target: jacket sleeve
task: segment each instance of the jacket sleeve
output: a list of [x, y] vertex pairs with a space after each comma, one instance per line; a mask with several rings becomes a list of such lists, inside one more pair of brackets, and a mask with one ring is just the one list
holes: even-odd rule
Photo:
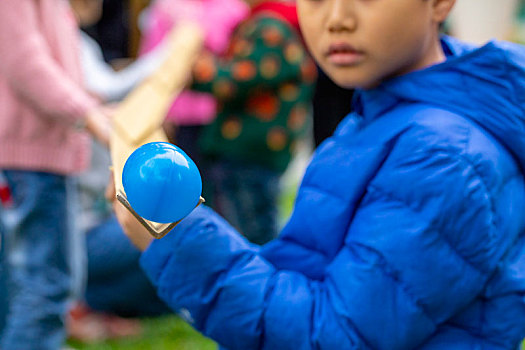
[[[229, 349], [412, 349], [422, 345], [443, 323], [472, 301], [479, 293], [497, 262], [502, 244], [493, 231], [491, 201], [484, 180], [466, 158], [436, 149], [431, 152], [407, 146], [403, 151], [393, 151], [368, 187], [365, 195], [350, 224], [344, 244], [328, 266], [324, 278], [312, 281], [299, 272], [279, 270], [261, 257], [257, 248], [249, 244], [209, 209], [202, 208], [195, 211], [164, 239], [153, 242], [142, 256], [142, 266], [158, 289], [161, 297], [200, 331]], [[331, 234], [319, 232], [329, 239]]]
[[167, 56], [167, 47], [163, 46], [159, 46], [154, 50], [140, 57], [119, 71], [115, 71], [109, 64], [104, 61], [102, 50], [96, 41], [85, 34], [81, 32], [81, 53], [83, 70], [87, 89], [93, 93], [101, 97], [104, 102], [116, 102], [123, 99], [136, 87], [156, 70]]
[[[0, 53], [1, 57], [0, 74], [5, 77], [12, 91], [44, 115], [59, 118], [67, 123], [73, 124], [76, 120], [84, 117], [97, 103], [78, 84], [73, 81], [55, 61], [44, 37], [38, 27], [38, 15], [36, 7], [37, 1], [1, 0], [0, 5]], [[80, 52], [74, 52], [70, 54], [76, 59], [80, 59]], [[56, 20], [65, 20], [62, 15], [56, 15]]]

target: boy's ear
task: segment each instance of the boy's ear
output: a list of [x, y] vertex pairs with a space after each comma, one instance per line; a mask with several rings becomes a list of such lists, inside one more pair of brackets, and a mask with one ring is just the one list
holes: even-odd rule
[[441, 23], [445, 21], [446, 20], [456, 1], [457, 0], [432, 0], [433, 1], [434, 15], [434, 19], [437, 23]]

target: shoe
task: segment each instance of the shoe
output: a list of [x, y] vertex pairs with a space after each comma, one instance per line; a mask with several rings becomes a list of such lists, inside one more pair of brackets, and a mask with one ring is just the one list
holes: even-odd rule
[[108, 314], [103, 315], [103, 321], [109, 338], [114, 338], [133, 337], [138, 336], [142, 334], [142, 326], [140, 320], [133, 318], [124, 318], [114, 315]]
[[100, 316], [93, 312], [84, 305], [80, 303], [76, 303], [70, 310], [66, 318], [66, 327], [68, 338], [85, 343], [91, 343], [103, 341], [107, 339], [109, 335], [103, 322], [100, 322]]
[[86, 343], [91, 343], [98, 342], [110, 339], [139, 336], [142, 332], [142, 326], [139, 319], [129, 318], [123, 318], [112, 314], [97, 312], [91, 309], [83, 303], [76, 303], [70, 310], [66, 323], [69, 338]]

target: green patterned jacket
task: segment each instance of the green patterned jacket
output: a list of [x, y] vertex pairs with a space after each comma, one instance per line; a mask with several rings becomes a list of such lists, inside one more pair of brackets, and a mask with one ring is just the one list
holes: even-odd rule
[[230, 48], [226, 56], [221, 58], [210, 56], [202, 58], [195, 64], [193, 90], [212, 92], [217, 99], [219, 107], [216, 119], [209, 125], [204, 128], [200, 141], [201, 148], [205, 156], [217, 157], [245, 161], [258, 164], [280, 172], [286, 169], [299, 138], [304, 135], [310, 124], [310, 105], [316, 74], [315, 64], [306, 51], [297, 31], [283, 19], [265, 13], [261, 13], [248, 19], [238, 27], [232, 38]]

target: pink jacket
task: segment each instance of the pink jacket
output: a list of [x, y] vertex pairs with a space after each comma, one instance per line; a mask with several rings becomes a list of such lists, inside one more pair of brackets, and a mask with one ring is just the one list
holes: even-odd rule
[[[228, 47], [231, 35], [238, 24], [249, 15], [250, 9], [243, 0], [156, 0], [149, 10], [146, 27], [144, 31], [141, 50], [142, 54], [150, 51], [161, 42], [164, 37], [176, 23], [182, 20], [196, 21], [205, 29], [205, 48], [216, 54], [223, 54]], [[204, 93], [185, 91], [178, 96], [167, 115], [167, 119], [181, 125], [199, 125], [208, 123], [216, 116], [216, 102], [212, 95]]]
[[88, 112], [97, 105], [97, 101], [84, 92], [81, 86], [82, 79], [78, 48], [78, 35], [76, 23], [67, 1], [63, 0], [0, 0], [0, 168], [45, 171], [61, 174], [69, 174], [83, 170], [89, 164], [89, 136], [84, 132], [78, 131], [75, 127]]

